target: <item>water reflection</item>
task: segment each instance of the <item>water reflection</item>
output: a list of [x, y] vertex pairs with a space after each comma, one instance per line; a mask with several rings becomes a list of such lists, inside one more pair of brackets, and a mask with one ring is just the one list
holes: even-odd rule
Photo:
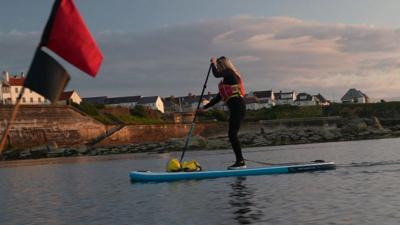
[[246, 177], [237, 177], [235, 181], [231, 184], [232, 190], [229, 196], [230, 198], [229, 203], [232, 207], [234, 209], [233, 214], [233, 218], [240, 224], [250, 224], [256, 222], [260, 220], [262, 215], [262, 211], [258, 208], [255, 199], [254, 200], [255, 194], [255, 190], [246, 184]]

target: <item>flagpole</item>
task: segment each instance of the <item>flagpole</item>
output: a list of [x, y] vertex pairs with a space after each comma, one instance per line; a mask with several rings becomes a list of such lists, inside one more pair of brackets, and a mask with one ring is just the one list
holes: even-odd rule
[[0, 156], [1, 156], [4, 149], [5, 144], [10, 131], [11, 127], [12, 126], [17, 114], [18, 110], [20, 106], [20, 103], [25, 89], [24, 85], [23, 87], [17, 98], [16, 104], [13, 110], [10, 118], [7, 124], [7, 126], [5, 130], [1, 139], [0, 146]]

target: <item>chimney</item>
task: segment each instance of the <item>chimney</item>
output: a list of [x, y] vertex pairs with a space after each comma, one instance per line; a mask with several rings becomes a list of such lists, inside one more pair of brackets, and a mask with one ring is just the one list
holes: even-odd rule
[[3, 73], [4, 81], [8, 83], [9, 81], [9, 73], [7, 71], [3, 71]]

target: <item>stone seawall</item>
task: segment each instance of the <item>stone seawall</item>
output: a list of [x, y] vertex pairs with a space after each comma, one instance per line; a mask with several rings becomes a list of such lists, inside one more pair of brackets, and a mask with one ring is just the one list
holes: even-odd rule
[[[164, 142], [172, 138], [185, 138], [190, 130], [191, 124], [160, 124], [158, 125], [127, 125], [122, 129], [100, 142], [96, 144], [96, 147], [107, 147], [130, 144], [140, 144], [160, 142]], [[246, 122], [242, 124], [241, 133], [257, 133], [266, 132], [270, 130], [283, 129], [294, 127], [313, 127], [336, 128], [341, 121], [341, 117], [330, 117], [328, 118], [308, 118], [304, 119], [282, 120], [251, 122]], [[207, 139], [216, 137], [227, 136], [228, 124], [226, 123], [198, 123], [195, 127], [192, 136], [200, 136]]]
[[[106, 132], [107, 127], [101, 123], [86, 115], [72, 107], [66, 106], [38, 105], [34, 105], [30, 106], [22, 105], [12, 126], [9, 135], [9, 141], [12, 147], [23, 148], [46, 144], [49, 142], [54, 142], [61, 146], [71, 146], [80, 145], [84, 143], [88, 140], [92, 139]], [[2, 135], [12, 112], [13, 106], [0, 106], [0, 130]]]
[[[50, 145], [32, 148], [18, 149], [12, 149], [5, 151], [2, 158], [4, 160], [44, 158], [87, 155], [102, 155], [147, 152], [156, 152], [160, 153], [174, 151], [182, 151], [190, 124], [186, 124], [176, 125], [170, 124], [164, 125], [128, 126], [104, 140], [96, 146], [60, 147]], [[254, 147], [299, 144], [319, 143], [324, 142], [347, 141], [400, 137], [400, 125], [391, 126], [386, 128], [381, 125], [377, 119], [358, 119], [344, 120], [337, 126], [313, 126], [283, 127], [284, 123], [277, 127], [271, 127], [261, 123], [245, 123], [239, 135], [242, 147]], [[208, 150], [227, 149], [231, 148], [227, 135], [226, 124], [216, 123], [210, 124], [201, 124], [197, 126], [188, 146], [188, 150]]]
[[[108, 137], [96, 144], [96, 147], [115, 146], [129, 144], [140, 144], [154, 142], [163, 142], [169, 139], [174, 138], [183, 138], [187, 136], [189, 131], [191, 127], [191, 124], [159, 124], [155, 125], [127, 125], [119, 131]], [[226, 133], [226, 124], [214, 123], [207, 123], [205, 124], [196, 124], [192, 134], [194, 136], [198, 135], [202, 136], [207, 137], [214, 135], [221, 135], [222, 133]]]
[[[8, 140], [9, 144], [14, 148], [29, 148], [54, 143], [61, 147], [65, 147], [82, 146], [102, 136], [106, 136], [107, 131], [112, 130], [116, 126], [106, 126], [87, 115], [72, 107], [68, 106], [38, 105], [22, 105], [18, 113], [16, 120], [11, 129]], [[95, 147], [106, 147], [130, 144], [141, 144], [153, 142], [163, 142], [173, 138], [182, 138], [186, 137], [192, 124], [157, 124], [155, 125], [127, 125], [111, 135], [96, 143]], [[265, 121], [257, 122], [247, 122], [242, 125], [241, 132], [261, 132], [265, 130], [287, 127], [298, 126], [323, 126], [327, 124], [330, 126], [336, 126], [338, 119], [336, 118], [323, 119], [319, 118], [315, 119]], [[217, 136], [227, 136], [227, 123], [200, 123], [195, 126], [192, 136], [200, 136], [206, 138], [211, 138]], [[0, 106], [0, 130], [2, 135], [14, 106]]]

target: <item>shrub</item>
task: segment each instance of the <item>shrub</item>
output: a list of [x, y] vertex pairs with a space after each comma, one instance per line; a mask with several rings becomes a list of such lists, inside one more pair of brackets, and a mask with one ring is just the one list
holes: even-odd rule
[[87, 102], [81, 102], [81, 104], [78, 104], [74, 103], [71, 105], [77, 108], [87, 114], [91, 116], [98, 116], [99, 114], [99, 112], [95, 105]]

